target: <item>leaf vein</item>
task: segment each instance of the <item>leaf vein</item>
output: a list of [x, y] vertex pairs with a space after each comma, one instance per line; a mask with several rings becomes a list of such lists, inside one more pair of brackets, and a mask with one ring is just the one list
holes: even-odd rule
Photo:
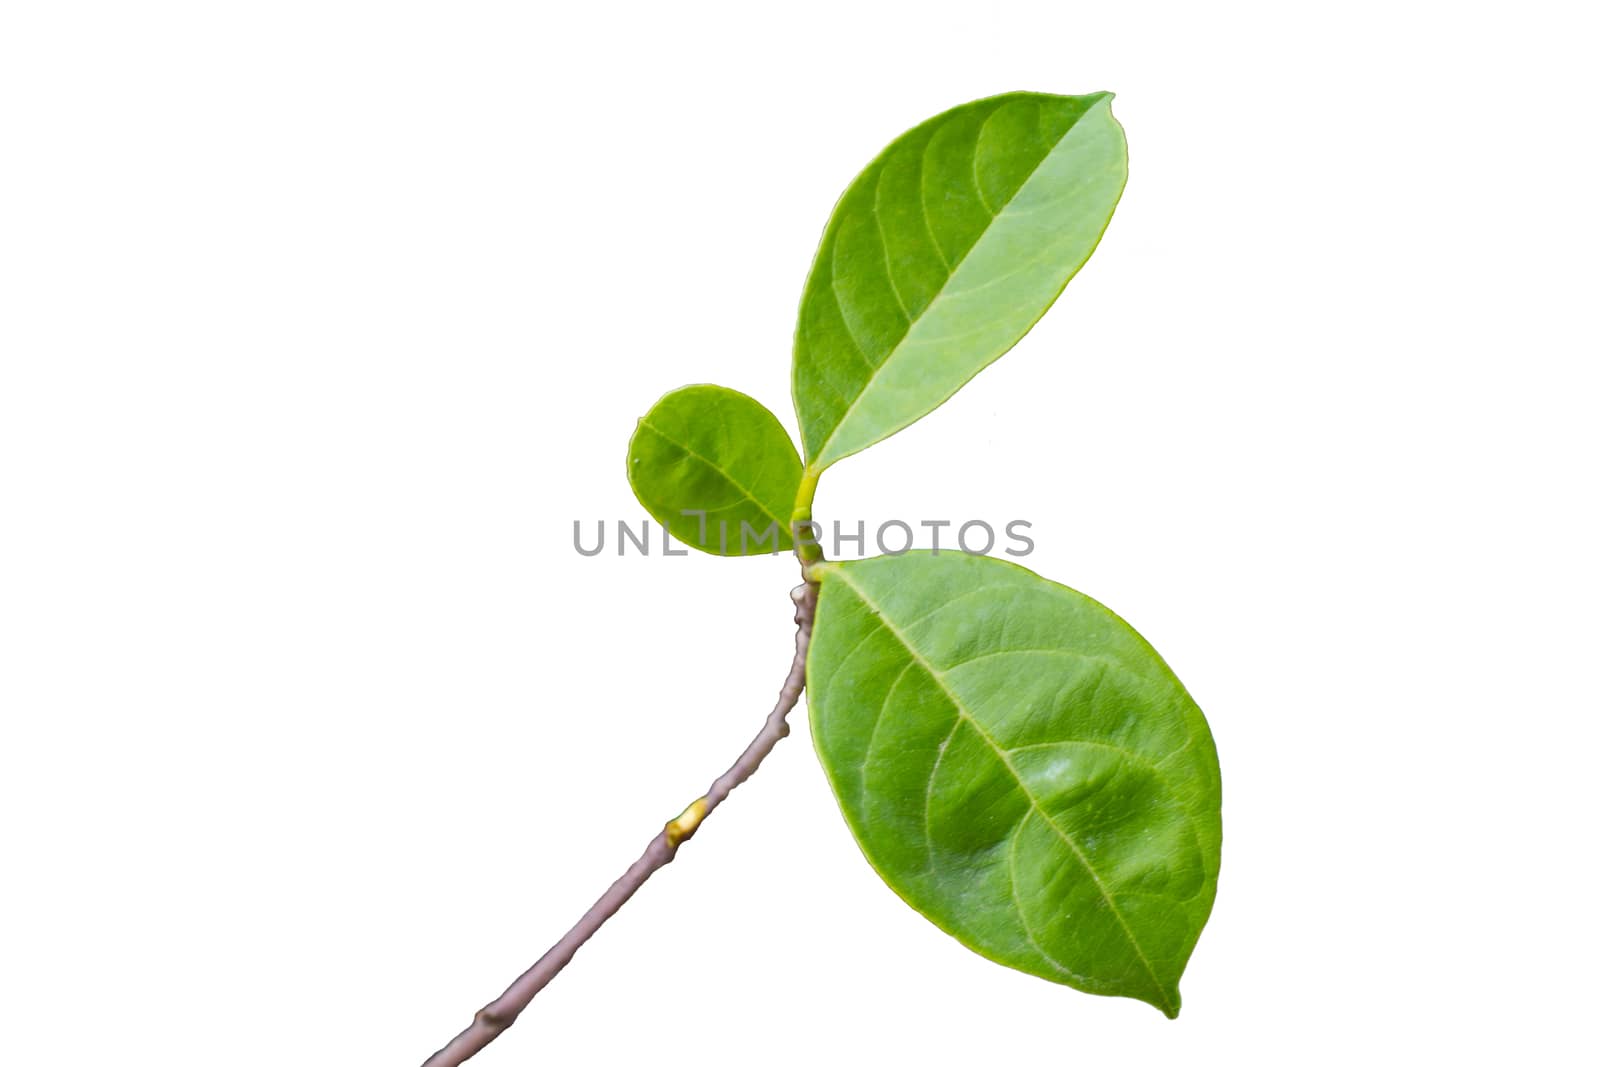
[[1019, 822], [1014, 833], [1010, 837], [1007, 848], [1007, 871], [1010, 894], [1024, 934], [1029, 942], [1049, 964], [1061, 973], [1087, 985], [1095, 984], [1091, 979], [1072, 970], [1063, 964], [1039, 942], [1028, 919], [1017, 890], [1016, 875], [1016, 846], [1021, 837], [1022, 827], [1033, 813], [1031, 808]]
[[865, 347], [857, 335], [847, 313], [839, 290], [837, 275], [830, 272], [830, 289], [847, 337], [850, 339], [852, 347], [869, 369], [868, 382], [875, 375], [880, 365], [872, 362]]
[[873, 727], [869, 734], [863, 757], [861, 780], [861, 805], [865, 810], [868, 795], [867, 780], [872, 760], [871, 755], [879, 730], [895, 691], [908, 673], [913, 664], [909, 660], [890, 685], [874, 719]]
[[895, 281], [889, 247], [878, 208], [881, 196], [884, 168], [880, 168], [877, 173], [874, 189], [873, 205], [871, 210], [883, 258], [885, 276], [892, 294], [909, 328], [912, 317]]

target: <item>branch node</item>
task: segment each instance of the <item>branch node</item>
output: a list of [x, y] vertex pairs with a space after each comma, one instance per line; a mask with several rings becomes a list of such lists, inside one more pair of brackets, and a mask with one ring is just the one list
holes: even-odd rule
[[474, 1023], [492, 1032], [497, 1033], [502, 1031], [511, 1025], [515, 1017], [506, 1018], [486, 1007], [476, 1012], [474, 1016]]
[[665, 824], [664, 831], [668, 845], [675, 848], [682, 842], [692, 837], [709, 809], [705, 796], [695, 799], [678, 817]]

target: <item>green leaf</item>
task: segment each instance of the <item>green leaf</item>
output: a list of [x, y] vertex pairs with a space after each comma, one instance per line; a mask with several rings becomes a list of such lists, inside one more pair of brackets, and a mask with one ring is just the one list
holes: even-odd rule
[[629, 446], [628, 474], [635, 495], [648, 512], [686, 544], [715, 555], [747, 555], [789, 550], [793, 544], [788, 525], [801, 477], [801, 461], [790, 438], [775, 416], [757, 401], [737, 391], [714, 385], [693, 385], [668, 393], [639, 422]]
[[1179, 1007], [1178, 982], [1214, 900], [1220, 857], [1220, 776], [1214, 744], [1200, 710], [1156, 652], [1120, 618], [1083, 595], [1007, 562], [961, 554], [917, 554], [820, 565], [820, 593], [806, 672], [814, 743], [841, 808], [864, 854], [888, 884], [916, 909], [977, 953], [1014, 968], [1089, 992], [1139, 998], [1176, 1017]]
[[818, 471], [897, 432], [939, 406], [984, 367], [1008, 351], [1041, 317], [1094, 250], [1110, 220], [1126, 179], [1126, 144], [1106, 93], [1075, 97], [1015, 92], [963, 105], [925, 122], [891, 144], [846, 190], [827, 225], [806, 284], [796, 332], [792, 386], [807, 456]]

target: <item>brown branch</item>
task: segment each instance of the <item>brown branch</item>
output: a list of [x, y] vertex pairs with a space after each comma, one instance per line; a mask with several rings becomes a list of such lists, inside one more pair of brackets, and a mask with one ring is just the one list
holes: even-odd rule
[[759, 733], [729, 769], [713, 782], [706, 794], [693, 802], [654, 838], [639, 858], [595, 903], [576, 925], [498, 997], [475, 1014], [472, 1024], [424, 1062], [423, 1067], [454, 1067], [465, 1062], [511, 1026], [532, 1000], [571, 960], [581, 946], [605, 924], [653, 873], [672, 861], [679, 845], [693, 835], [702, 820], [757, 769], [768, 753], [790, 732], [787, 717], [796, 704], [805, 684], [805, 663], [816, 603], [817, 585], [807, 582], [793, 591], [797, 629], [793, 662], [776, 704]]

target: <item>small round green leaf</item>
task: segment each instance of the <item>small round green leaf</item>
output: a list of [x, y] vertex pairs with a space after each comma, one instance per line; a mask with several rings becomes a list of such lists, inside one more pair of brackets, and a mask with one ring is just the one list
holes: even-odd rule
[[776, 417], [756, 400], [737, 391], [714, 385], [693, 385], [666, 394], [639, 422], [629, 447], [628, 476], [635, 495], [648, 512], [681, 542], [715, 555], [749, 555], [790, 550], [794, 546], [788, 524], [801, 478], [801, 462], [793, 443]]
[[1157, 653], [1123, 621], [1095, 601], [1010, 563], [962, 554], [913, 554], [818, 566], [821, 587], [807, 669], [810, 715], [816, 749], [848, 823], [869, 862], [903, 899], [969, 948], [1005, 965], [1092, 993], [1136, 997], [1175, 1017], [1180, 1005], [1178, 982], [1214, 902], [1220, 859], [1220, 776], [1214, 744], [1202, 713]]

